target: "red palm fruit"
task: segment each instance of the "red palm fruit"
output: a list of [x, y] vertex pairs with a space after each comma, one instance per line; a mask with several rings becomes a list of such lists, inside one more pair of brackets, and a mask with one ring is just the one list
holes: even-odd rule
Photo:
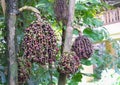
[[76, 38], [72, 46], [72, 51], [74, 51], [79, 58], [82, 59], [87, 59], [92, 56], [93, 52], [93, 47], [92, 43], [86, 36], [80, 35], [78, 35], [80, 36]]

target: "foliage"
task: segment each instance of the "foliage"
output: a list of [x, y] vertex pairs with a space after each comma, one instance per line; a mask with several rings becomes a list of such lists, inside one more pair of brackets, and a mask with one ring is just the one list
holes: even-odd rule
[[[54, 3], [54, 0], [40, 0], [36, 6], [41, 12], [41, 15], [45, 17], [45, 18], [49, 18], [49, 20], [48, 21], [55, 18], [54, 13], [53, 7]], [[44, 14], [45, 14], [45, 15], [44, 16]]]
[[[103, 41], [103, 40], [107, 39], [109, 34], [106, 28], [102, 27], [98, 27], [100, 28], [92, 28], [94, 29], [90, 28], [85, 28], [83, 32], [84, 34], [85, 35], [89, 37], [94, 43], [97, 42]], [[96, 36], [97, 36], [97, 37], [96, 38]]]
[[118, 49], [120, 49], [119, 45], [120, 47], [120, 45], [119, 41], [114, 41], [112, 40], [110, 41], [114, 43], [112, 44], [114, 49], [115, 53], [114, 55], [111, 54], [106, 51], [105, 44], [103, 43], [98, 45], [100, 46], [98, 48], [100, 49], [96, 49], [94, 54], [91, 59], [91, 63], [97, 68], [94, 69], [95, 79], [96, 80], [97, 80], [101, 79], [101, 75], [102, 71], [106, 69], [106, 68], [110, 68], [109, 69], [113, 68], [117, 74], [120, 74], [120, 70], [118, 69], [120, 69], [119, 64], [120, 60], [119, 55], [120, 50], [118, 53]]
[[1, 57], [0, 61], [2, 65], [5, 65], [6, 63], [6, 57], [7, 59], [5, 52], [6, 54], [6, 42], [4, 38], [5, 38], [6, 34], [7, 33], [3, 33], [5, 29], [5, 26], [3, 21], [1, 21], [0, 24], [0, 53]]
[[79, 24], [83, 26], [92, 27], [97, 27], [102, 25], [102, 23], [99, 19], [95, 18], [97, 13], [99, 13], [104, 9], [105, 5], [102, 4], [104, 3], [102, 3], [98, 0], [78, 0], [78, 2], [76, 4], [75, 19], [75, 23]]
[[69, 76], [67, 81], [68, 85], [78, 85], [79, 81], [80, 83], [83, 76], [81, 72], [79, 71], [77, 72], [73, 75], [71, 75]]
[[114, 85], [120, 85], [120, 77], [118, 77]]
[[[48, 65], [42, 66], [38, 65], [35, 63], [34, 62], [32, 69], [33, 69], [31, 74], [31, 78], [35, 85], [41, 84], [42, 85], [47, 85], [51, 83], [57, 83], [58, 79], [57, 81], [58, 73], [56, 70], [57, 69], [51, 68], [50, 69]], [[51, 78], [52, 76], [52, 80]]]
[[[7, 64], [7, 60], [6, 47], [6, 39], [5, 41], [6, 37], [6, 33], [4, 20], [5, 18], [4, 19], [2, 11], [0, 11], [0, 83], [1, 83], [5, 84], [6, 82], [6, 76], [5, 72]], [[2, 10], [1, 6], [0, 9], [0, 10]]]

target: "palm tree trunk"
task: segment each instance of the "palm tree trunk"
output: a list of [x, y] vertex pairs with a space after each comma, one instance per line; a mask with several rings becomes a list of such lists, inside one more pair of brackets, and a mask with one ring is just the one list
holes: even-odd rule
[[6, 26], [8, 33], [7, 32], [8, 36], [7, 34], [7, 40], [8, 54], [8, 65], [9, 63], [8, 72], [8, 82], [9, 80], [8, 85], [17, 85], [17, 65], [16, 58], [15, 43], [15, 25], [16, 21], [17, 7], [17, 0], [6, 0], [6, 5], [7, 3], [6, 7], [7, 5], [6, 12]]
[[[74, 10], [75, 4], [75, 0], [69, 0], [69, 7], [68, 11], [69, 9], [68, 17], [67, 28], [65, 32], [65, 40], [63, 50], [63, 52], [68, 52], [69, 54], [72, 44], [72, 34], [73, 30], [72, 25], [74, 18]], [[59, 76], [59, 78], [58, 85], [65, 85], [66, 83], [66, 79], [67, 75], [65, 74], [60, 73]]]

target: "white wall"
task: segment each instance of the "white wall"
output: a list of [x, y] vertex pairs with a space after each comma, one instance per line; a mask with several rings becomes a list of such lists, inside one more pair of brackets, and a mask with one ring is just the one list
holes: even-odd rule
[[[116, 23], [108, 25], [102, 26], [108, 29], [106, 30], [110, 31], [109, 32], [112, 38], [120, 38], [120, 27], [120, 22], [118, 23]], [[119, 34], [115, 35], [113, 35], [117, 33], [119, 33]]]

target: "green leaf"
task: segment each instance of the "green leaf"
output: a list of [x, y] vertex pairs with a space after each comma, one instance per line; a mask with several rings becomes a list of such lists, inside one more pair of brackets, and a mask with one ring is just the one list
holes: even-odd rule
[[39, 4], [38, 4], [34, 7], [40, 8], [41, 7], [45, 7], [45, 3], [41, 3]]
[[89, 28], [86, 28], [86, 30], [85, 28], [83, 32], [84, 34], [85, 35], [93, 40], [93, 42], [98, 42], [103, 40], [104, 38], [105, 40], [106, 35], [103, 34], [105, 34], [101, 28], [97, 28], [93, 29]]
[[93, 17], [92, 22], [95, 27], [99, 27], [103, 25], [103, 22], [98, 19], [94, 18]]
[[75, 9], [80, 11], [84, 10], [88, 10], [88, 8], [86, 6], [82, 5], [79, 3], [77, 3], [75, 7]]
[[92, 34], [93, 32], [94, 31], [90, 28], [86, 28], [86, 30], [85, 28], [83, 32], [85, 33], [83, 34]]
[[73, 30], [73, 34], [78, 35], [79, 33], [79, 31], [75, 29]]
[[[93, 23], [92, 18], [88, 17], [87, 18], [87, 14], [83, 19], [83, 23], [87, 24], [85, 25], [93, 26]], [[91, 14], [91, 16], [92, 16], [92, 15]]]
[[47, 0], [52, 3], [56, 0]]
[[100, 0], [89, 0], [90, 2], [96, 4], [100, 3]]
[[69, 84], [68, 82], [68, 85], [78, 85], [78, 82], [74, 82], [72, 80]]
[[83, 75], [79, 72], [77, 73], [72, 77], [72, 81], [75, 82], [81, 82], [82, 76]]
[[81, 62], [81, 64], [89, 66], [92, 65], [91, 61], [87, 59], [82, 59]]

